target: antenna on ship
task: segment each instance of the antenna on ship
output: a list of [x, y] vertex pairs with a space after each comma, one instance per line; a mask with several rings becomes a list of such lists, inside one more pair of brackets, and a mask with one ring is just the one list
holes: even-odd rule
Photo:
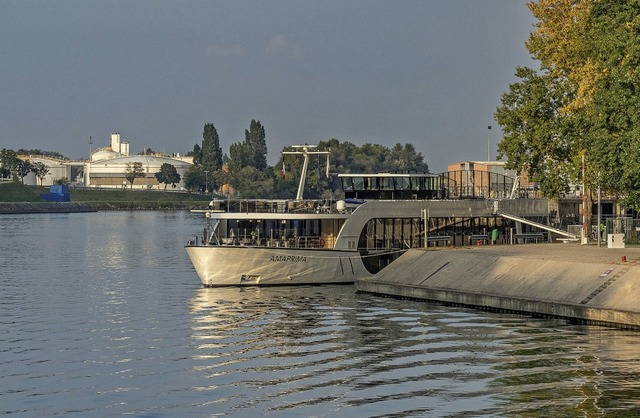
[[326, 155], [326, 166], [327, 178], [329, 175], [329, 159], [330, 151], [316, 151], [313, 149], [317, 148], [317, 145], [312, 145], [307, 144], [303, 145], [293, 145], [290, 147], [295, 149], [295, 151], [283, 151], [282, 154], [299, 155], [304, 155], [304, 161], [296, 197], [296, 200], [303, 200], [303, 193], [305, 185], [308, 165], [309, 155]]

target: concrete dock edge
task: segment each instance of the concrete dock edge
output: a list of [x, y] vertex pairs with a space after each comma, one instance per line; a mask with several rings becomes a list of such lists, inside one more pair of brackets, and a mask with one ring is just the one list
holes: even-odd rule
[[529, 314], [537, 316], [566, 318], [588, 323], [640, 329], [640, 248], [611, 249], [575, 244], [533, 244], [514, 246], [492, 246], [444, 250], [410, 250], [374, 277], [355, 280], [356, 291], [387, 296], [452, 304], [488, 310]]
[[71, 213], [96, 212], [97, 210], [88, 204], [84, 203], [66, 202], [35, 202], [33, 203], [0, 203], [0, 214], [25, 214], [48, 213]]

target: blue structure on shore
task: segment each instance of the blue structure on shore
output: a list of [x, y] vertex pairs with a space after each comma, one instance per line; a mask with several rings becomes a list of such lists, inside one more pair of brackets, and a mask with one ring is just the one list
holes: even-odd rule
[[46, 201], [51, 202], [70, 202], [70, 195], [69, 190], [67, 185], [51, 185], [49, 193], [41, 194], [40, 193], [40, 197]]

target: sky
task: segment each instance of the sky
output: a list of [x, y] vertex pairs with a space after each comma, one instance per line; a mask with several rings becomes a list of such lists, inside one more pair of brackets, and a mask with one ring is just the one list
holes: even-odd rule
[[57, 0], [3, 0], [0, 4], [0, 148], [53, 150], [73, 159], [87, 158], [91, 149], [109, 145], [111, 133], [120, 133], [134, 154], [147, 148], [166, 153], [185, 153], [201, 142], [204, 123], [215, 124], [223, 151], [228, 154], [230, 144], [242, 141], [252, 119], [259, 120], [265, 129], [269, 164], [276, 164], [284, 146], [337, 139], [357, 144], [372, 143], [388, 145], [412, 143], [433, 172], [446, 171], [447, 163], [487, 159], [489, 143], [493, 159], [502, 134], [493, 116], [503, 93], [507, 92], [517, 66], [534, 65], [524, 45], [535, 22], [526, 5], [529, 0], [205, 0]]

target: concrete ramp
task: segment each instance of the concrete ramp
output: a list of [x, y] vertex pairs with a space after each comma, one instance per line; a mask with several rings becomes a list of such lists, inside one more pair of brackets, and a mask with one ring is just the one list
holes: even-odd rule
[[481, 308], [578, 319], [586, 322], [640, 328], [640, 250], [635, 248], [615, 250], [575, 244], [533, 244], [514, 246], [492, 246], [439, 250], [410, 250], [386, 268], [372, 278], [356, 280], [356, 290], [364, 292], [466, 305]]

